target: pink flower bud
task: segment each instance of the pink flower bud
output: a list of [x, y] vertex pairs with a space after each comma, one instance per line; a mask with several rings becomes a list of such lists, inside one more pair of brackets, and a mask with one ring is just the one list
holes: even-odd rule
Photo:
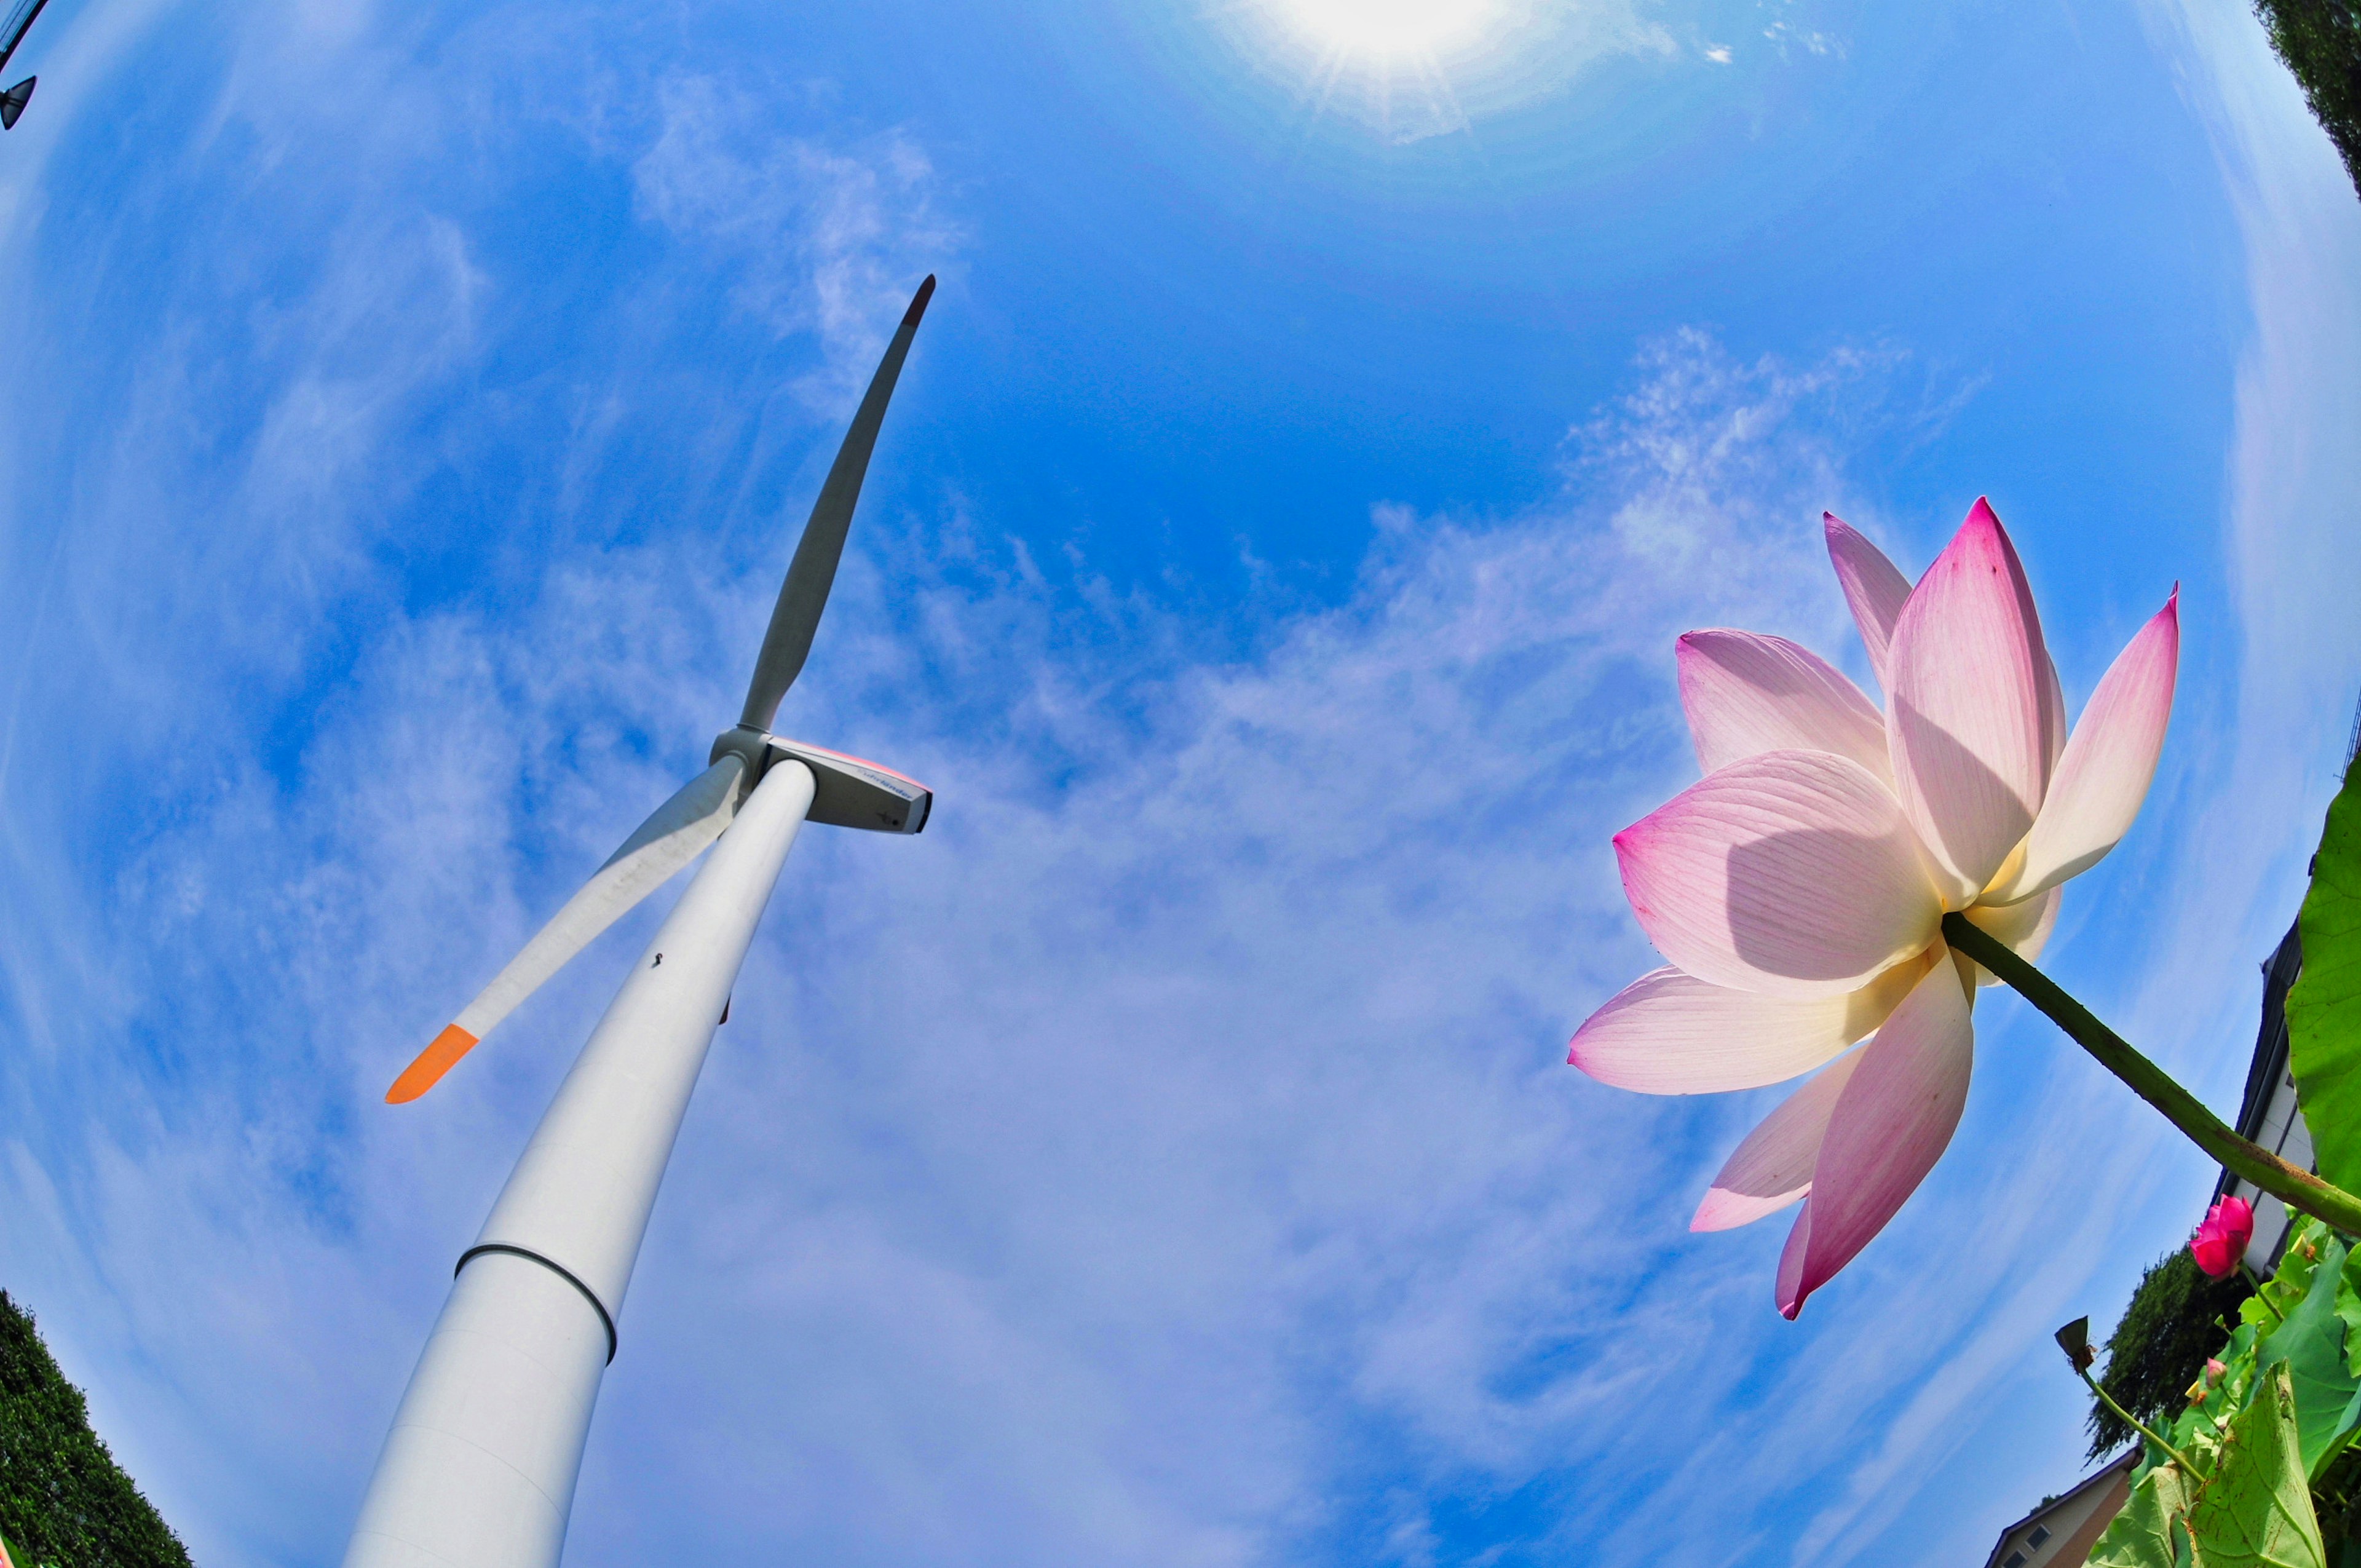
[[2205, 1382], [2210, 1384], [2217, 1382], [2226, 1374], [2226, 1366], [2221, 1360], [2209, 1358], [2204, 1365], [2203, 1373]]
[[2212, 1278], [2225, 1278], [2237, 1269], [2254, 1232], [2252, 1206], [2241, 1199], [2230, 1196], [2213, 1204], [2189, 1245], [2197, 1266]]

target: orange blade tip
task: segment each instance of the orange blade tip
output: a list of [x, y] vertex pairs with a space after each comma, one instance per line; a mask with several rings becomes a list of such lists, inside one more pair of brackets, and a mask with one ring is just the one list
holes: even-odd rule
[[405, 1103], [415, 1100], [434, 1087], [456, 1063], [478, 1043], [478, 1037], [455, 1024], [445, 1028], [427, 1047], [404, 1069], [385, 1095], [387, 1103]]

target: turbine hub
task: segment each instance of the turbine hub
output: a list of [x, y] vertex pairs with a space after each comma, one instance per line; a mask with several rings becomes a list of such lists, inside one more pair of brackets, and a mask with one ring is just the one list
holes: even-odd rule
[[726, 755], [739, 755], [745, 762], [745, 771], [741, 777], [741, 799], [752, 790], [766, 770], [775, 753], [772, 751], [772, 737], [765, 731], [742, 723], [720, 733], [715, 740], [708, 757], [708, 766], [718, 762]]

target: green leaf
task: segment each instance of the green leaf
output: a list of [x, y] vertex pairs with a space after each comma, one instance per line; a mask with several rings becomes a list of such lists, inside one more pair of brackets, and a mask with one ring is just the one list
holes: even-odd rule
[[2311, 886], [2300, 914], [2302, 969], [2287, 1002], [2291, 1066], [2315, 1149], [2319, 1174], [2332, 1183], [2351, 1191], [2361, 1186], [2361, 768], [2355, 768], [2329, 808]]
[[2196, 1561], [2208, 1568], [2326, 1568], [2324, 1550], [2302, 1459], [2294, 1388], [2285, 1362], [2265, 1372], [2252, 1403], [2231, 1422], [2213, 1474], [2198, 1486], [2183, 1515]]
[[2295, 1214], [2279, 1265], [2271, 1277], [2261, 1283], [2257, 1298], [2250, 1298], [2248, 1305], [2257, 1309], [2248, 1320], [2259, 1322], [2267, 1333], [2301, 1304], [2312, 1286], [2323, 1249], [2336, 1235], [2333, 1230], [2312, 1216]]
[[2335, 1311], [2346, 1327], [2346, 1345], [2349, 1370], [2361, 1378], [2361, 1252], [2348, 1255], [2341, 1275], [2335, 1297]]
[[2285, 1364], [2290, 1376], [2303, 1463], [2309, 1475], [2318, 1476], [2353, 1434], [2346, 1416], [2361, 1386], [2347, 1364], [2345, 1349], [2345, 1324], [2334, 1309], [2348, 1255], [2344, 1242], [2325, 1231], [2318, 1237], [2307, 1237], [2304, 1245], [2317, 1247], [2317, 1257], [2303, 1259], [2310, 1288], [2288, 1309], [2286, 1321], [2262, 1338], [2257, 1358], [2260, 1369]]
[[2205, 1477], [2193, 1481], [2175, 1464], [2159, 1464], [2138, 1479], [2125, 1506], [2095, 1544], [2088, 1560], [2092, 1568], [2325, 1568], [2324, 1550], [2302, 1461], [2292, 1379], [2284, 1360], [2262, 1371], [2254, 1400], [2230, 1420], [2215, 1449], [2196, 1463], [2211, 1466]]
[[2149, 1472], [2136, 1484], [2125, 1506], [2093, 1546], [2086, 1561], [2090, 1568], [2189, 1568], [2188, 1535], [2184, 1520], [2191, 1499], [2187, 1479], [2179, 1468], [2168, 1464]]
[[2259, 1332], [2252, 1326], [2241, 1324], [2215, 1357], [2225, 1365], [2225, 1373], [2210, 1406], [2224, 1420], [2236, 1409], [2243, 1409], [2251, 1391], [2259, 1342]]
[[2240, 1305], [2240, 1321], [2266, 1335], [2275, 1332], [2305, 1299], [2316, 1273], [2312, 1259], [2304, 1255], [2300, 1248], [2309, 1240], [2315, 1255], [2319, 1249], [2318, 1242], [2299, 1233], [2283, 1258], [2277, 1274], [2262, 1282], [2259, 1290]]

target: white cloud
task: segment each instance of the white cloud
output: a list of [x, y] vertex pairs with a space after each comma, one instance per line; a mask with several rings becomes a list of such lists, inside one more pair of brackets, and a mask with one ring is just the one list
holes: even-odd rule
[[2238, 823], [2316, 824], [2342, 764], [2361, 672], [2361, 620], [2354, 617], [2352, 589], [2361, 560], [2352, 498], [2361, 490], [2361, 386], [2350, 371], [2361, 355], [2361, 206], [2348, 175], [2252, 16], [2157, 0], [2147, 10], [2160, 43], [2182, 65], [2183, 92], [2211, 135], [2244, 242], [2252, 328], [2239, 360], [2224, 533], [2243, 645], [2238, 724], [2276, 742], [2246, 748], [2223, 763], [2221, 859], [2211, 872], [2230, 905], [2260, 904], [2257, 930], [2285, 925], [2316, 829], [2236, 847]]
[[883, 344], [877, 323], [895, 320], [919, 279], [942, 263], [958, 245], [957, 230], [935, 207], [936, 177], [925, 152], [906, 134], [891, 131], [849, 149], [781, 133], [773, 104], [705, 76], [669, 80], [660, 88], [661, 129], [632, 169], [641, 210], [676, 233], [707, 245], [737, 279], [731, 291], [739, 304], [781, 334], [815, 333], [830, 359], [825, 404], [863, 382]]

